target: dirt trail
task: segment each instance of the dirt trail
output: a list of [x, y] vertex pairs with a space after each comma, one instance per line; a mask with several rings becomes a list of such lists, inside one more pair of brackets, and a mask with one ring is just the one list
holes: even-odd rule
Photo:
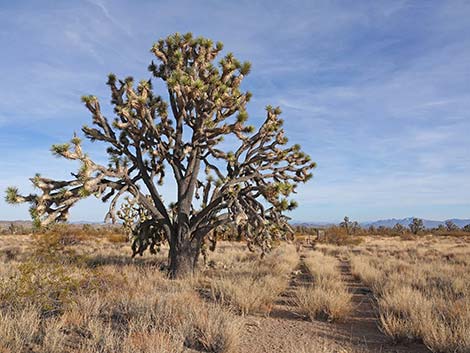
[[387, 340], [387, 338], [378, 328], [378, 319], [376, 315], [376, 311], [373, 306], [374, 302], [370, 289], [353, 276], [351, 272], [351, 267], [349, 261], [339, 258], [339, 267], [343, 283], [347, 286], [348, 290], [352, 295], [353, 311], [344, 324], [338, 323], [337, 326], [346, 330], [356, 339], [366, 341], [370, 344], [381, 344]]
[[352, 340], [359, 343], [364, 341], [368, 347], [375, 347], [378, 351], [382, 351], [388, 347], [392, 349], [396, 352], [412, 352], [421, 353], [430, 352], [423, 344], [415, 343], [391, 345], [389, 338], [379, 330], [379, 321], [375, 307], [375, 301], [370, 289], [352, 275], [350, 262], [346, 259], [338, 257], [340, 270], [343, 283], [347, 286], [348, 290], [352, 295], [353, 311], [346, 321], [342, 323], [335, 323], [336, 327], [345, 333], [349, 333]]
[[316, 348], [311, 352], [345, 352], [342, 348], [341, 342], [337, 343], [335, 336], [335, 328], [332, 329], [329, 324], [322, 322], [310, 322], [303, 319], [296, 311], [292, 301], [296, 289], [300, 286], [305, 286], [312, 283], [312, 279], [307, 270], [303, 260], [305, 256], [301, 254], [299, 264], [291, 274], [289, 285], [285, 291], [281, 294], [270, 312], [269, 316], [258, 316], [250, 315], [245, 319], [246, 323], [241, 339], [242, 343], [241, 352], [263, 353], [272, 352], [295, 353], [303, 352], [301, 348]]
[[241, 336], [241, 352], [264, 353], [273, 352], [296, 353], [302, 352], [309, 353], [317, 352], [322, 353], [370, 352], [397, 353], [411, 352], [416, 353], [426, 353], [430, 351], [422, 344], [398, 345], [393, 345], [387, 337], [379, 331], [373, 305], [373, 299], [369, 289], [352, 276], [350, 266], [348, 261], [340, 259], [339, 267], [341, 271], [343, 280], [353, 295], [354, 310], [350, 317], [343, 323], [331, 323], [320, 321], [307, 321], [296, 312], [296, 308], [292, 301], [296, 288], [310, 284], [314, 282], [307, 270], [304, 262], [305, 254], [311, 250], [307, 249], [301, 252], [300, 261], [296, 269], [292, 272], [289, 285], [276, 302], [269, 316], [249, 316], [245, 318], [245, 328]]

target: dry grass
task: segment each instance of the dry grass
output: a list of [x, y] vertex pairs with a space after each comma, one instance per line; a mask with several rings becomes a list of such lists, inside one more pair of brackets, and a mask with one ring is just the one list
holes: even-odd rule
[[[166, 353], [188, 351], [225, 352], [240, 352], [239, 342], [244, 316], [253, 313], [269, 314], [275, 300], [288, 284], [290, 274], [299, 261], [294, 245], [282, 244], [262, 260], [238, 243], [222, 243], [215, 253], [210, 253], [209, 264], [198, 277], [177, 281], [169, 281], [161, 270], [167, 262], [165, 251], [155, 256], [147, 255], [131, 260], [129, 245], [109, 239], [109, 235], [90, 238], [72, 235], [59, 236], [53, 235], [35, 240], [25, 236], [0, 236], [0, 353], [21, 352], [51, 353], [68, 352]], [[353, 273], [372, 289], [376, 297], [382, 330], [395, 340], [422, 340], [433, 352], [470, 352], [470, 241], [465, 238], [440, 238], [425, 236], [406, 242], [399, 239], [365, 238], [362, 244], [339, 246], [323, 244], [304, 261], [314, 279], [313, 286], [299, 289], [297, 293], [298, 307], [310, 319], [342, 320], [350, 309], [350, 296], [340, 282], [337, 256], [350, 257]], [[325, 342], [325, 348], [316, 346], [314, 352], [357, 352], [353, 345], [342, 348], [330, 340]], [[312, 352], [308, 346], [299, 347], [292, 343], [295, 352]]]
[[123, 252], [120, 244], [82, 241], [69, 246], [61, 247], [50, 253], [39, 242], [33, 247], [20, 244], [16, 258], [0, 263], [0, 353], [16, 352], [57, 353], [62, 352], [91, 353], [180, 352], [189, 349], [211, 352], [237, 352], [241, 321], [223, 307], [203, 301], [193, 287], [194, 281], [170, 281], [159, 269], [160, 258], [154, 259], [147, 257], [130, 262], [128, 251]]
[[347, 317], [352, 308], [351, 299], [351, 295], [341, 280], [341, 275], [338, 266], [338, 260], [330, 256], [324, 255], [319, 252], [315, 252], [305, 259], [305, 264], [310, 274], [313, 278], [314, 283], [306, 287], [301, 287], [296, 290], [294, 301], [300, 312], [311, 320], [318, 319], [323, 320], [334, 321], [341, 320]]
[[217, 302], [225, 305], [243, 315], [251, 313], [260, 313], [269, 314], [272, 308], [273, 303], [280, 293], [287, 287], [289, 279], [289, 275], [298, 263], [298, 256], [294, 246], [289, 244], [284, 244], [273, 251], [263, 259], [254, 256], [250, 253], [241, 253], [239, 248], [224, 252], [225, 255], [218, 259], [230, 264], [225, 272], [219, 272], [210, 278], [209, 285], [211, 297]]
[[470, 351], [470, 246], [465, 239], [438, 239], [430, 237], [413, 242], [387, 241], [374, 241], [351, 256], [352, 272], [372, 289], [376, 296], [382, 330], [396, 341], [409, 340], [421, 340], [434, 352], [450, 352], [461, 353]]
[[123, 234], [113, 233], [109, 233], [111, 234], [106, 235], [106, 238], [109, 242], [114, 243], [128, 243], [129, 240], [127, 235]]

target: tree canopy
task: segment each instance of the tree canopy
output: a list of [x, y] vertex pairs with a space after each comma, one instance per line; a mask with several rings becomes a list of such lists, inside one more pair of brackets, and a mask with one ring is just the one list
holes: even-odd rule
[[[153, 228], [153, 236], [170, 243], [171, 268], [174, 275], [193, 270], [205, 238], [218, 227], [234, 222], [244, 234], [249, 243], [259, 245], [266, 251], [271, 240], [282, 235], [288, 225], [283, 211], [293, 209], [297, 204], [288, 197], [295, 192], [298, 183], [307, 182], [315, 165], [296, 143], [288, 147], [279, 107], [266, 106], [266, 118], [258, 129], [246, 124], [248, 117], [247, 106], [252, 94], [241, 89], [241, 82], [250, 71], [250, 64], [236, 59], [232, 53], [225, 54], [217, 65], [213, 62], [223, 49], [222, 43], [199, 37], [195, 39], [190, 33], [183, 35], [177, 33], [155, 43], [151, 50], [157, 59], [149, 65], [149, 70], [156, 80], [165, 83], [168, 95], [166, 99], [154, 93], [151, 80], [144, 80], [135, 85], [133, 78], [118, 79], [114, 74], [110, 74], [107, 81], [115, 116], [111, 119], [103, 115], [100, 103], [95, 95], [82, 97], [83, 102], [92, 115], [93, 127], [83, 126], [82, 131], [87, 140], [104, 142], [107, 146], [109, 165], [96, 164], [82, 149], [82, 141], [76, 134], [69, 143], [52, 145], [52, 153], [70, 160], [80, 161], [80, 169], [68, 180], [56, 180], [37, 175], [30, 179], [39, 192], [22, 196], [14, 186], [7, 189], [6, 200], [11, 203], [30, 202], [31, 214], [36, 224], [44, 225], [68, 220], [70, 208], [83, 198], [93, 195], [109, 202], [109, 210], [106, 215], [106, 221], [117, 221], [116, 210], [122, 197], [129, 197], [136, 206], [145, 211], [146, 232]], [[169, 175], [177, 185], [175, 204], [165, 204], [159, 189]], [[223, 147], [224, 136], [238, 142], [232, 151]]]

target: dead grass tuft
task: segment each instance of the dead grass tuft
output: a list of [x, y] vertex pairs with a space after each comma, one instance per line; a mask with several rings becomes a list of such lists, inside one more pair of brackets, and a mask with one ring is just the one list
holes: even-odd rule
[[336, 321], [346, 318], [352, 309], [351, 299], [351, 295], [341, 281], [341, 275], [338, 266], [338, 260], [330, 256], [325, 255], [319, 252], [315, 252], [305, 259], [305, 264], [314, 281], [313, 285], [305, 287], [301, 287], [296, 290], [294, 301], [298, 308], [300, 313], [312, 320], [317, 319], [321, 320]]
[[109, 233], [111, 234], [106, 235], [106, 238], [109, 242], [114, 243], [126, 243], [129, 241], [127, 235], [123, 234], [113, 233]]
[[431, 237], [424, 237], [411, 242], [404, 243], [397, 240], [384, 241], [378, 240], [368, 245], [368, 253], [356, 254], [351, 255], [352, 272], [372, 289], [377, 299], [380, 321], [382, 330], [395, 341], [422, 341], [434, 352], [445, 352], [461, 353], [470, 351], [470, 278], [469, 265], [470, 247], [463, 243], [455, 245], [456, 240], [442, 239], [437, 242]]
[[229, 307], [233, 310], [243, 315], [259, 312], [265, 314], [269, 314], [272, 308], [273, 303], [280, 293], [287, 287], [289, 279], [289, 275], [298, 263], [298, 255], [293, 245], [285, 244], [274, 250], [263, 259], [249, 255], [245, 256], [231, 255], [232, 263], [230, 270], [226, 272], [220, 271], [214, 274], [209, 283], [210, 296], [217, 302], [225, 305]]
[[[60, 353], [64, 352], [87, 353], [182, 352], [185, 348], [217, 353], [230, 353], [238, 351], [240, 320], [222, 307], [204, 302], [192, 288], [198, 281], [170, 281], [152, 264], [144, 261], [105, 264], [92, 268], [88, 267], [87, 263], [60, 259], [68, 254], [66, 247], [55, 253], [44, 252], [38, 257], [36, 248], [30, 250], [31, 260], [24, 262], [9, 261], [2, 264], [0, 272], [0, 352]], [[87, 253], [86, 243], [74, 245], [79, 252]], [[108, 250], [118, 252], [115, 244], [108, 244]]]

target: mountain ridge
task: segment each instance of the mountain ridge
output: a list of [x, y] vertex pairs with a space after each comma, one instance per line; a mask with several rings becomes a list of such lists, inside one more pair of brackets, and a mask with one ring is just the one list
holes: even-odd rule
[[[405, 218], [394, 218], [360, 222], [358, 223], [363, 227], [367, 227], [371, 226], [378, 227], [383, 226], [388, 227], [392, 227], [398, 223], [406, 227], [411, 223], [414, 217], [407, 217]], [[461, 228], [470, 223], [470, 219], [465, 219], [453, 218], [440, 221], [436, 220], [423, 219], [424, 226], [427, 228], [434, 228], [440, 225], [445, 225], [445, 221], [450, 221], [454, 222], [457, 226]], [[313, 226], [324, 227], [333, 225], [337, 225], [342, 221], [334, 222], [301, 222], [293, 221], [292, 224], [298, 226]], [[355, 221], [352, 218], [351, 221]]]
[[[378, 227], [382, 226], [391, 227], [398, 223], [406, 227], [412, 222], [413, 217], [408, 217], [404, 218], [394, 218], [371, 221], [359, 222], [362, 227], [367, 227], [371, 226]], [[424, 226], [427, 228], [434, 228], [440, 225], [444, 225], [446, 221], [451, 221], [461, 228], [469, 224], [470, 224], [470, 219], [465, 219], [453, 218], [441, 221], [435, 220], [423, 219]], [[307, 222], [303, 221], [295, 221], [295, 220], [290, 223], [295, 226], [309, 226], [326, 227], [334, 225], [338, 225], [341, 221], [335, 222], [331, 222], [311, 221]], [[32, 222], [27, 220], [0, 220], [0, 228], [8, 227], [11, 223], [28, 227], [32, 225]], [[74, 221], [69, 223], [73, 225], [79, 225], [88, 224], [98, 226], [96, 225], [106, 225], [102, 222]], [[354, 222], [354, 219], [350, 220]]]

